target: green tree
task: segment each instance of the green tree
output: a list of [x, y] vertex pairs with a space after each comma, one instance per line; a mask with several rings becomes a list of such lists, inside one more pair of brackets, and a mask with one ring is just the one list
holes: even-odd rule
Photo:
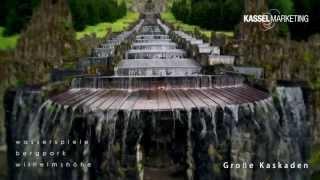
[[21, 29], [25, 27], [26, 23], [28, 23], [32, 15], [33, 9], [39, 4], [40, 0], [9, 0], [11, 1], [6, 1], [7, 3], [6, 5], [8, 9], [7, 10], [5, 17], [5, 27], [6, 29], [5, 34], [10, 35], [21, 32]]
[[294, 5], [292, 1], [293, 0], [269, 0], [268, 2], [269, 9], [277, 9], [283, 14], [292, 14], [293, 12], [293, 5]]
[[109, 1], [101, 0], [100, 4], [102, 5], [99, 6], [100, 10], [100, 20], [103, 21], [110, 21], [110, 17], [111, 15], [108, 2]]
[[86, 8], [88, 16], [86, 23], [86, 24], [93, 25], [97, 24], [97, 23], [101, 22], [100, 19], [100, 15], [99, 8], [100, 10], [99, 6], [102, 4], [98, 3], [101, 1], [99, 0], [93, 0], [91, 1], [87, 1]]
[[309, 16], [309, 23], [295, 23], [289, 24], [289, 29], [291, 33], [291, 37], [298, 40], [304, 40], [308, 38], [311, 35], [315, 33], [319, 33], [320, 31], [320, 23], [319, 25], [320, 19], [320, 1], [318, 0], [306, 0], [300, 1], [302, 0], [293, 0], [294, 7], [293, 7], [295, 15], [296, 14], [308, 14]]
[[190, 8], [189, 9], [187, 0], [178, 0], [180, 1], [175, 1], [173, 5], [175, 9], [174, 14], [175, 15], [177, 19], [187, 22], [189, 22]]
[[[292, 0], [270, 0], [268, 6], [269, 4], [269, 9], [278, 9], [281, 13], [282, 14], [292, 14], [294, 10], [293, 9], [293, 4]], [[287, 34], [289, 30], [287, 24], [282, 23], [280, 24], [279, 25], [279, 34], [283, 36]]]
[[8, 7], [7, 6], [7, 0], [3, 0], [1, 1], [0, 2], [0, 26], [4, 26], [5, 24], [7, 12]]
[[73, 18], [73, 25], [76, 30], [80, 30], [84, 29], [88, 20], [88, 15], [89, 17], [86, 7], [86, 0], [69, 0], [69, 4], [70, 8]]
[[[73, 25], [76, 30], [80, 30], [84, 29], [86, 25], [93, 25], [103, 21], [111, 22], [126, 15], [127, 9], [125, 0], [118, 4], [118, 1], [112, 0], [68, 0], [69, 5], [73, 18]], [[20, 32], [26, 25], [29, 21], [32, 15], [33, 11], [39, 4], [40, 0], [2, 0], [0, 3], [0, 26], [5, 26], [5, 34], [10, 35]]]
[[212, 21], [215, 19], [211, 17], [214, 9], [213, 7], [213, 3], [211, 3], [208, 1], [202, 1], [204, 2], [199, 2], [192, 4], [190, 19], [190, 23], [191, 22], [194, 24], [199, 25], [199, 26], [208, 28], [212, 26], [211, 21]]
[[224, 24], [224, 29], [229, 29], [229, 30], [234, 28], [234, 26], [240, 22], [242, 13], [243, 13], [244, 5], [244, 1], [242, 0], [226, 0], [224, 4], [224, 12], [227, 12], [227, 15], [223, 16], [223, 21], [224, 21], [228, 22]]
[[125, 1], [122, 1], [119, 7], [120, 11], [120, 16], [122, 17], [126, 15], [127, 13], [127, 5]]
[[189, 1], [185, 0], [178, 0], [173, 2], [172, 7], [172, 11], [177, 19], [190, 24], [197, 25], [204, 28], [211, 29], [219, 29], [224, 30], [229, 29], [233, 29], [236, 24], [238, 24], [240, 19], [243, 8], [243, 0], [193, 0]]

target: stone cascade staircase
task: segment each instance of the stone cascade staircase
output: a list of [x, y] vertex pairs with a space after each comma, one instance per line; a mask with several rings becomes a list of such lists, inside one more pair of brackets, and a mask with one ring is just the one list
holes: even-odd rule
[[189, 56], [193, 58], [203, 66], [211, 66], [219, 64], [232, 65], [236, 64], [235, 63], [235, 57], [233, 56], [227, 55], [223, 55], [222, 56], [220, 47], [216, 46], [212, 46], [208, 43], [206, 43], [202, 40], [194, 37], [184, 32], [180, 31], [171, 31], [170, 35], [174, 41], [181, 45], [181, 48], [183, 48], [187, 50]]
[[205, 43], [202, 39], [198, 39], [189, 34], [179, 30], [172, 31], [163, 23], [158, 18], [157, 23], [167, 32], [168, 32], [172, 40], [178, 44], [180, 48], [182, 48], [186, 50], [188, 56], [196, 60], [202, 66], [207, 66], [225, 65], [231, 67], [233, 72], [242, 75], [246, 76], [255, 77], [256, 79], [260, 79], [264, 77], [264, 70], [262, 67], [246, 66], [238, 66], [238, 64], [235, 56], [231, 55], [222, 54], [222, 49], [218, 46], [213, 46], [208, 43]]
[[[201, 66], [196, 59], [188, 58], [188, 54], [187, 49], [182, 42], [176, 43], [172, 39], [178, 37], [179, 33], [171, 31], [165, 24], [158, 20], [157, 23], [144, 22], [135, 35], [131, 48], [126, 53], [126, 58], [120, 61], [116, 66], [114, 70], [115, 76], [80, 76], [73, 79], [72, 88], [69, 92], [52, 99], [55, 102], [62, 104], [70, 104], [67, 100], [69, 96], [72, 101], [81, 102], [78, 106], [82, 110], [81, 99], [93, 101], [88, 107], [83, 106], [84, 110], [88, 108], [92, 110], [99, 109], [107, 110], [111, 109], [116, 110], [123, 110], [127, 109], [136, 110], [157, 110], [190, 109], [198, 107], [219, 106], [223, 107], [227, 105], [258, 101], [269, 97], [269, 95], [244, 84], [244, 78], [236, 74], [201, 75]], [[214, 53], [215, 49], [206, 44], [201, 40], [191, 38], [189, 43], [210, 49], [210, 54]], [[114, 103], [114, 97], [121, 103], [113, 106], [105, 106], [106, 102]], [[188, 34], [180, 33], [182, 39], [189, 39]], [[183, 47], [187, 50], [181, 49]]]
[[[232, 123], [239, 120], [238, 113], [240, 105], [262, 103], [271, 99], [269, 94], [246, 85], [243, 77], [236, 74], [227, 74], [205, 75], [201, 74], [201, 64], [194, 54], [190, 53], [189, 48], [195, 47], [207, 56], [215, 54], [219, 55], [219, 49], [213, 48], [201, 40], [195, 39], [186, 34], [173, 31], [159, 20], [146, 21], [139, 25], [139, 29], [132, 34], [133, 42], [121, 61], [114, 68], [114, 76], [88, 75], [75, 77], [72, 82], [72, 87], [67, 91], [51, 98], [49, 104], [58, 107], [63, 107], [82, 117], [94, 115], [102, 123], [112, 122], [114, 130], [109, 132], [102, 131], [98, 133], [110, 133], [118, 131], [115, 125], [118, 119], [131, 124], [127, 126], [122, 140], [128, 138], [136, 145], [122, 146], [125, 150], [123, 161], [126, 167], [145, 167], [140, 169], [133, 168], [128, 170], [127, 175], [133, 175], [139, 179], [151, 180], [163, 179], [174, 180], [187, 179], [192, 180], [194, 175], [197, 176], [197, 172], [193, 168], [203, 168], [193, 155], [193, 151], [199, 154], [208, 150], [208, 144], [202, 144], [201, 150], [192, 147], [194, 133], [192, 131], [194, 122], [206, 128], [207, 120], [216, 123], [216, 114], [219, 110], [224, 114], [229, 113], [228, 117], [232, 118]], [[159, 129], [168, 130], [164, 123], [181, 122], [185, 126], [183, 131], [184, 137], [178, 141], [165, 138], [152, 139], [147, 139], [148, 135], [145, 134], [135, 139], [128, 132], [134, 131], [139, 122], [147, 123], [154, 118], [158, 119], [152, 127]], [[183, 151], [186, 155], [180, 162], [169, 161], [166, 157], [156, 156], [159, 151], [173, 159], [175, 153], [179, 154]], [[170, 143], [183, 147], [181, 151], [168, 148]], [[159, 148], [150, 150], [154, 144], [160, 144]], [[144, 152], [140, 147], [149, 147], [149, 150]], [[164, 131], [163, 135], [171, 138], [171, 135]], [[207, 160], [209, 167], [213, 167], [211, 162]], [[100, 46], [107, 49], [108, 45], [104, 44]], [[140, 132], [150, 130], [149, 126]], [[196, 134], [205, 133], [206, 129]], [[177, 132], [174, 126], [172, 132]], [[98, 52], [95, 57], [100, 57]], [[151, 134], [156, 134], [153, 130]], [[208, 172], [209, 176], [213, 176]]]
[[[88, 69], [97, 66], [104, 66], [108, 68], [108, 69], [113, 68], [114, 58], [116, 51], [116, 49], [122, 46], [123, 44], [130, 43], [130, 41], [140, 29], [144, 22], [143, 18], [134, 28], [128, 31], [125, 31], [107, 40], [103, 43], [98, 46], [100, 47], [93, 48], [92, 51], [91, 56], [87, 57], [84, 57], [80, 59], [78, 64], [77, 65], [77, 69], [81, 70], [86, 73]], [[99, 75], [99, 72], [95, 72], [98, 73]]]
[[170, 30], [158, 21], [158, 23], [154, 24], [146, 25], [142, 26], [141, 32], [137, 35], [135, 40], [131, 47], [131, 49], [127, 51], [125, 60], [124, 58], [115, 69], [115, 75], [118, 76], [181, 76], [200, 75], [201, 67], [195, 60], [187, 58], [187, 54], [185, 50], [179, 49], [177, 44], [171, 40], [171, 38], [168, 32]]

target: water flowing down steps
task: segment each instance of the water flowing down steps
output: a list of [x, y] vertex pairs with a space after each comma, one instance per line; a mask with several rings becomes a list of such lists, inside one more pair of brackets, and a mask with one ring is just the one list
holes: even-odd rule
[[[152, 113], [152, 127], [159, 129], [149, 135], [153, 138], [162, 125], [166, 131], [174, 123], [171, 132], [163, 133], [168, 139], [157, 138], [149, 139], [145, 131], [135, 142], [134, 149], [129, 151], [135, 153], [135, 163], [138, 179], [152, 180], [161, 179], [186, 179], [193, 180], [194, 172], [194, 163], [192, 139], [192, 118], [203, 127], [201, 133], [203, 137], [211, 126], [216, 129], [215, 118], [217, 109], [229, 109], [233, 118], [238, 121], [239, 106], [245, 104], [260, 103], [267, 105], [270, 100], [269, 94], [248, 86], [244, 82], [244, 78], [236, 74], [208, 75], [201, 75], [201, 64], [195, 59], [188, 57], [186, 50], [177, 48], [182, 46], [171, 40], [172, 35], [179, 44], [179, 40], [185, 40], [191, 45], [198, 46], [199, 52], [209, 55], [216, 55], [220, 52], [202, 41], [190, 37], [183, 33], [175, 32], [171, 33], [168, 27], [160, 21], [153, 20], [156, 24], [149, 23], [153, 21], [148, 20], [137, 28], [135, 28], [136, 35], [129, 50], [125, 54], [125, 59], [121, 60], [114, 68], [115, 76], [79, 76], [74, 78], [72, 82], [72, 88], [66, 92], [51, 98], [49, 104], [66, 109], [76, 115], [83, 117], [92, 116], [107, 123], [111, 122], [116, 123], [118, 119], [124, 118], [120, 114], [124, 113], [125, 122], [131, 120], [139, 122], [141, 118], [147, 124], [147, 116], [142, 114]], [[144, 158], [151, 162], [158, 162], [159, 157], [149, 156], [147, 150], [152, 147], [156, 148], [153, 152], [161, 152], [170, 156], [172, 164], [161, 167], [153, 167], [153, 164], [143, 163]], [[181, 140], [171, 140], [171, 133], [176, 131], [175, 118], [181, 123], [185, 118], [183, 136]], [[178, 152], [177, 157], [184, 153], [184, 160], [175, 159], [173, 155], [176, 151], [169, 148], [169, 143], [184, 147], [184, 151]], [[126, 152], [125, 140], [133, 137], [127, 137], [127, 133], [134, 130], [125, 125], [122, 150]], [[99, 58], [103, 58], [104, 47], [110, 48], [104, 44], [101, 49], [95, 49], [95, 55]], [[177, 174], [174, 169], [176, 166], [183, 170], [182, 176], [174, 177], [173, 174]], [[169, 126], [163, 121], [157, 125], [156, 119], [169, 120]], [[213, 122], [206, 123], [205, 117], [209, 118]], [[111, 126], [111, 131], [116, 131], [116, 125]], [[157, 116], [153, 113], [165, 113]], [[101, 124], [96, 128], [102, 129]], [[148, 132], [150, 127], [143, 130]], [[145, 170], [141, 167], [145, 164]], [[216, 134], [215, 130], [211, 130]]]
[[[115, 76], [81, 76], [74, 78], [71, 90], [65, 93], [51, 99], [54, 103], [70, 106], [77, 104], [77, 108], [87, 111], [104, 110], [112, 109], [115, 110], [124, 110], [127, 108], [133, 110], [163, 110], [186, 109], [222, 106], [254, 102], [266, 99], [270, 96], [263, 92], [250, 87], [244, 84], [244, 80], [241, 76], [235, 75], [219, 75], [209, 76], [201, 75], [201, 65], [195, 60], [187, 57], [186, 51], [182, 49], [178, 49], [179, 45], [170, 38], [173, 35], [176, 40], [178, 36], [190, 42], [190, 45], [195, 44], [203, 51], [209, 50], [212, 54], [216, 53], [215, 48], [180, 31], [175, 31], [172, 35], [168, 27], [159, 20], [154, 24], [150, 24], [146, 23], [142, 20], [134, 29], [137, 34], [132, 43], [131, 48], [127, 51], [124, 59], [114, 68], [115, 72]], [[100, 53], [116, 44], [121, 43], [117, 39], [123, 40], [131, 33], [123, 33], [118, 37], [111, 40], [94, 51], [96, 56], [92, 58], [94, 62], [99, 64], [98, 58], [105, 58], [104, 54]], [[122, 102], [115, 105], [116, 102]], [[86, 102], [90, 100], [90, 104]]]
[[[65, 92], [51, 97], [44, 97], [42, 91], [31, 90], [21, 90], [10, 92], [5, 100], [6, 107], [8, 144], [13, 180], [37, 179], [60, 180], [86, 180], [99, 179], [110, 180], [121, 179], [132, 180], [165, 179], [208, 180], [231, 179], [245, 180], [276, 179], [308, 179], [308, 171], [298, 171], [294, 169], [281, 169], [277, 170], [260, 168], [234, 169], [222, 169], [223, 162], [272, 162], [280, 159], [284, 162], [307, 162], [308, 150], [309, 123], [306, 114], [301, 88], [277, 88], [273, 98], [267, 93], [246, 85], [244, 78], [234, 73], [207, 75], [201, 73], [203, 66], [219, 62], [230, 63], [234, 60], [231, 56], [220, 55], [220, 49], [179, 31], [171, 31], [169, 27], [153, 17], [141, 20], [133, 29], [114, 36], [93, 50], [92, 57], [81, 60], [78, 67], [86, 69], [96, 66], [115, 69], [113, 76], [106, 76], [99, 72], [94, 75], [86, 75], [74, 77], [71, 88]], [[14, 163], [35, 162], [34, 157], [27, 156], [23, 158], [16, 157], [15, 151], [47, 152], [48, 151], [66, 151], [66, 158], [54, 157], [36, 158], [36, 163], [43, 163], [73, 161], [70, 163], [92, 163], [92, 168], [40, 168], [17, 168]], [[62, 145], [42, 144], [17, 145], [16, 140], [31, 140], [35, 142], [45, 140], [88, 140], [89, 144], [66, 144]], [[124, 58], [116, 61], [114, 57], [119, 55]]]

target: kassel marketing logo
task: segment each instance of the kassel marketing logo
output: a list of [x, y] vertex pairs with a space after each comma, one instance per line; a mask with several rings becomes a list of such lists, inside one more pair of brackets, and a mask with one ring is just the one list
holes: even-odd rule
[[276, 23], [308, 23], [309, 21], [309, 16], [307, 15], [282, 15], [278, 9], [270, 9], [269, 12], [267, 12], [263, 14], [243, 15], [243, 22], [246, 23], [259, 23], [259, 26], [262, 31], [267, 31], [275, 27]]

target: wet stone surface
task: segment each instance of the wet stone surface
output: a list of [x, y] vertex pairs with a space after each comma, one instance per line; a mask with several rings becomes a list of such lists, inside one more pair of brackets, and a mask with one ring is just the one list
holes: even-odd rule
[[[251, 169], [228, 169], [221, 166], [225, 162], [271, 162], [277, 161], [288, 162], [305, 162], [308, 156], [309, 123], [305, 117], [306, 112], [300, 87], [280, 87], [276, 89], [274, 98], [263, 92], [245, 85], [242, 78], [230, 76], [212, 76], [181, 74], [188, 73], [185, 58], [172, 53], [167, 56], [162, 54], [172, 41], [168, 35], [168, 28], [158, 20], [156, 24], [143, 24], [134, 30], [140, 34], [133, 43], [144, 43], [143, 46], [132, 46], [142, 57], [133, 56], [124, 60], [133, 62], [126, 66], [133, 71], [139, 70], [134, 61], [139, 61], [146, 55], [150, 59], [161, 59], [167, 61], [182, 61], [169, 68], [175, 69], [171, 74], [147, 76], [144, 72], [123, 74], [121, 61], [116, 68], [116, 76], [107, 77], [95, 76], [82, 76], [74, 79], [70, 90], [54, 97], [46, 98], [40, 93], [28, 90], [18, 90], [8, 94], [6, 101], [7, 109], [7, 131], [9, 152], [24, 151], [66, 151], [66, 157], [43, 157], [35, 159], [29, 156], [21, 158], [11, 154], [10, 169], [13, 180], [34, 179], [62, 180], [95, 179], [155, 179], [161, 177], [170, 177], [170, 179], [207, 180], [233, 179], [240, 180], [277, 179], [282, 180], [291, 179], [295, 180], [308, 178], [307, 172], [293, 169], [279, 169], [273, 170], [257, 168]], [[76, 162], [92, 163], [93, 168], [17, 168], [13, 163], [29, 161], [43, 163], [69, 160]], [[15, 141], [25, 139], [36, 141], [56, 139], [88, 140], [89, 144], [68, 144], [60, 145], [44, 144], [38, 145], [30, 144], [21, 146], [15, 145]], [[160, 65], [153, 63], [142, 63], [138, 66], [153, 72]], [[187, 65], [198, 68], [197, 62], [190, 58]], [[164, 43], [160, 49], [154, 48], [156, 43]], [[173, 49], [176, 53], [185, 51]], [[195, 41], [193, 43], [198, 44], [203, 42]], [[131, 56], [129, 51], [127, 57]]]

